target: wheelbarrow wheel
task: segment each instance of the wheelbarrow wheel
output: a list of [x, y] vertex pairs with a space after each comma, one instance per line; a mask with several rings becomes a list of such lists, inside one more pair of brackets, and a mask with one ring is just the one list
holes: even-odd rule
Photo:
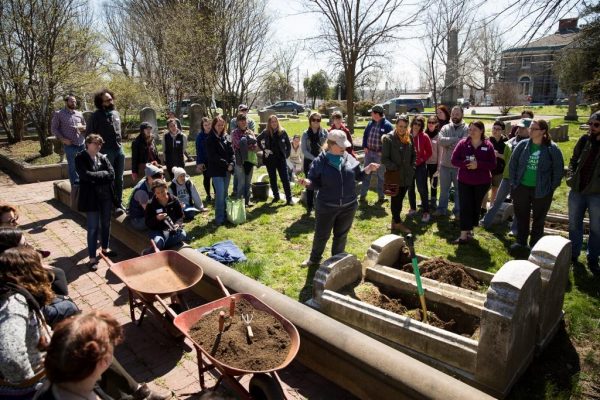
[[281, 387], [275, 379], [270, 376], [266, 374], [254, 374], [252, 378], [249, 383], [249, 390], [251, 395], [253, 399], [262, 400], [282, 400], [285, 398], [282, 391]]

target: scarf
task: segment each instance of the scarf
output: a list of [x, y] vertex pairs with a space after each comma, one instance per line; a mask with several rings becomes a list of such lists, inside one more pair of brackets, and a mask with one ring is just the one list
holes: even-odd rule
[[318, 156], [321, 151], [320, 137], [320, 130], [315, 133], [312, 129], [309, 128], [307, 132], [308, 132], [309, 143], [310, 147], [310, 152], [314, 157]]
[[341, 170], [342, 159], [342, 155], [335, 155], [331, 153], [327, 152], [326, 157], [328, 164], [335, 168], [339, 171]]

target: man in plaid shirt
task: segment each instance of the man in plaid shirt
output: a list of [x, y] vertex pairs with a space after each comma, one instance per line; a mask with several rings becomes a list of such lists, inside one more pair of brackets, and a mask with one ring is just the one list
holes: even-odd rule
[[77, 102], [75, 97], [71, 95], [67, 95], [64, 99], [66, 107], [54, 113], [51, 124], [51, 130], [52, 134], [62, 141], [68, 165], [68, 173], [71, 186], [79, 185], [79, 178], [75, 169], [74, 159], [76, 154], [85, 149], [84, 145], [86, 124], [84, 119], [82, 113], [76, 110]]
[[[370, 110], [372, 119], [365, 129], [363, 137], [363, 146], [365, 154], [364, 159], [364, 163], [365, 167], [371, 163], [381, 164], [381, 159], [382, 143], [381, 139], [383, 135], [390, 132], [394, 129], [392, 124], [385, 118], [383, 106], [376, 105]], [[378, 179], [377, 190], [379, 199], [379, 203], [385, 202], [385, 198], [383, 189], [385, 168], [382, 165], [377, 171], [377, 181]], [[370, 185], [371, 175], [366, 174], [362, 184], [360, 199], [361, 203], [366, 202], [366, 196]]]

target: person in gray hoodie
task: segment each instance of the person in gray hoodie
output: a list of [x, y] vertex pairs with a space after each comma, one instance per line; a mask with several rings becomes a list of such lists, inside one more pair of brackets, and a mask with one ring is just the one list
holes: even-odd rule
[[170, 184], [168, 189], [171, 194], [178, 199], [182, 205], [185, 220], [192, 220], [196, 214], [200, 213], [205, 211], [201, 198], [196, 187], [189, 178], [184, 168], [178, 167], [172, 167], [172, 173], [174, 178]]
[[451, 159], [453, 151], [459, 141], [468, 135], [468, 127], [464, 124], [463, 117], [463, 111], [461, 107], [455, 105], [451, 112], [451, 122], [443, 126], [438, 135], [438, 145], [440, 150], [439, 159], [439, 173], [440, 195], [437, 209], [433, 216], [442, 216], [447, 214], [448, 210], [448, 206], [450, 185], [452, 184], [455, 192], [453, 214], [458, 217], [460, 206], [458, 198], [458, 169], [452, 165]]

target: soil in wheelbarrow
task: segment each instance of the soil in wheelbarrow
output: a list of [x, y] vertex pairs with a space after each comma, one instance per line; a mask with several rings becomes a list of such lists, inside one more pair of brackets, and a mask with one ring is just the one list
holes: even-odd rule
[[[423, 322], [423, 313], [417, 296], [405, 296], [401, 297], [389, 296], [382, 292], [378, 286], [370, 282], [363, 282], [353, 287], [346, 287], [342, 293], [374, 306], [384, 309], [391, 312]], [[459, 315], [457, 311], [449, 308], [445, 309], [440, 306], [428, 303], [427, 318], [427, 324], [459, 334], [470, 338], [477, 339], [479, 332], [479, 320], [465, 315]]]
[[[484, 284], [474, 279], [467, 271], [463, 264], [452, 262], [439, 257], [435, 257], [427, 260], [423, 260], [418, 264], [421, 277], [424, 277], [455, 286], [471, 290], [479, 291], [485, 288]], [[407, 246], [403, 247], [399, 259], [391, 266], [413, 274], [413, 268]]]
[[[232, 367], [245, 370], [260, 371], [275, 369], [282, 365], [291, 349], [291, 339], [281, 323], [269, 313], [255, 309], [247, 300], [241, 299], [236, 304], [234, 319], [229, 319], [229, 308], [219, 308], [212, 311], [191, 327], [189, 335], [218, 361]], [[241, 319], [242, 314], [252, 315], [251, 327], [254, 336], [251, 341], [248, 336], [245, 323]], [[224, 311], [226, 316], [223, 333], [219, 334], [219, 312]]]

